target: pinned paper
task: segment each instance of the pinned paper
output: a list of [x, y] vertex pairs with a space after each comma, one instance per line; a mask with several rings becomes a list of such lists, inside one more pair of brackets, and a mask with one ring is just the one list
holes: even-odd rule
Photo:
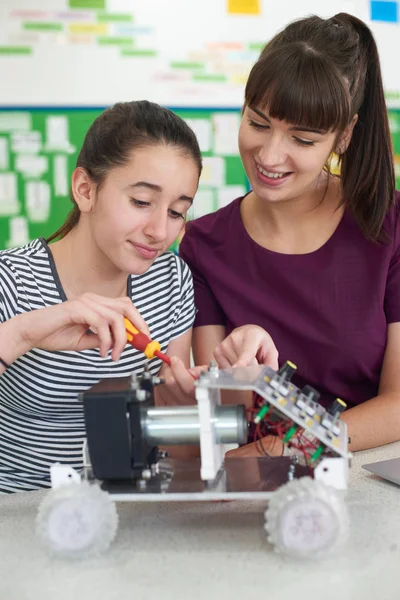
[[0, 137], [0, 170], [8, 170], [9, 166], [9, 158], [8, 141], [6, 137]]
[[45, 222], [48, 220], [50, 212], [50, 187], [48, 183], [43, 181], [31, 181], [26, 183], [25, 190], [25, 203], [28, 217], [30, 222]]
[[23, 131], [27, 131], [31, 129], [31, 113], [17, 111], [15, 112], [7, 111], [0, 114], [0, 132]]
[[68, 180], [67, 157], [64, 155], [56, 155], [54, 158], [54, 188], [55, 196], [68, 196]]
[[217, 200], [218, 208], [222, 208], [237, 198], [245, 195], [247, 191], [244, 186], [238, 185], [230, 185], [224, 186], [219, 188], [217, 194]]
[[211, 150], [212, 141], [212, 131], [211, 124], [209, 119], [200, 119], [190, 118], [185, 120], [194, 132], [198, 140], [201, 152], [207, 152]]
[[28, 223], [26, 217], [15, 217], [9, 220], [9, 226], [10, 227], [9, 232], [10, 238], [7, 242], [7, 247], [11, 247], [22, 246], [28, 243], [29, 241]]
[[0, 216], [9, 216], [18, 214], [20, 211], [20, 204], [18, 200], [17, 185], [17, 177], [15, 173], [10, 172], [8, 173], [0, 173]]
[[225, 162], [224, 158], [220, 157], [203, 157], [203, 168], [199, 183], [202, 186], [221, 186], [225, 184], [225, 175], [226, 171]]
[[240, 114], [236, 113], [217, 113], [213, 115], [212, 120], [214, 135], [214, 153], [224, 155], [236, 155], [239, 153], [238, 146], [238, 136], [240, 124]]
[[242, 14], [259, 15], [261, 11], [260, 10], [260, 0], [228, 0], [228, 13], [233, 14]]
[[197, 218], [215, 211], [216, 207], [215, 202], [215, 192], [212, 190], [205, 190], [199, 189], [195, 196], [193, 204], [190, 209], [188, 213], [188, 218], [193, 219]]
[[374, 1], [374, 0], [370, 2], [371, 14], [371, 21], [377, 21], [394, 23], [399, 21], [399, 7], [397, 1], [392, 1], [380, 0]]
[[64, 151], [70, 153], [76, 149], [71, 144], [69, 140], [68, 121], [66, 116], [51, 116], [46, 119], [46, 151]]
[[41, 151], [42, 142], [41, 137], [41, 133], [38, 131], [31, 131], [29, 132], [13, 132], [11, 136], [11, 147], [13, 152], [18, 153], [33, 153], [35, 154]]
[[27, 154], [21, 154], [16, 156], [15, 165], [16, 171], [20, 172], [26, 177], [41, 177], [48, 169], [48, 161], [47, 157], [43, 156]]

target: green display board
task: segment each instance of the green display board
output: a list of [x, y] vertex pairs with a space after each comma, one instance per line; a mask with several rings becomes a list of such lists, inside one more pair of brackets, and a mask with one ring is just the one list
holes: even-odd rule
[[[72, 206], [69, 196], [70, 178], [75, 165], [77, 156], [87, 129], [103, 109], [36, 108], [32, 109], [0, 109], [0, 249], [22, 245], [39, 236], [47, 237], [61, 226]], [[248, 190], [248, 184], [237, 149], [237, 136], [240, 119], [240, 110], [206, 109], [172, 109], [192, 126], [198, 137], [204, 159], [203, 174], [190, 218], [197, 217], [217, 209]], [[397, 189], [400, 189], [400, 110], [389, 110], [389, 118], [394, 147]]]
[[[47, 237], [61, 226], [72, 206], [69, 196], [70, 180], [83, 139], [90, 125], [103, 109], [38, 108], [34, 109], [0, 109], [0, 249], [21, 245], [39, 236]], [[191, 214], [192, 218], [213, 211], [248, 190], [248, 184], [237, 149], [237, 132], [240, 121], [240, 110], [172, 109], [192, 126], [198, 136], [204, 159], [203, 175]]]

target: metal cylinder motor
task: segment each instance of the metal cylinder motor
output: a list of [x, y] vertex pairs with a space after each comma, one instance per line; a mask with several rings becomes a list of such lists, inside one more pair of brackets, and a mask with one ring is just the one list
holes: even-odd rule
[[[198, 406], [177, 406], [167, 407], [150, 407], [143, 411], [142, 424], [143, 434], [148, 444], [153, 445], [163, 444], [168, 445], [195, 444], [200, 442], [200, 428], [198, 410]], [[248, 425], [244, 406], [239, 405], [231, 406], [216, 406], [215, 411], [215, 420], [216, 442], [222, 444], [244, 444], [247, 440], [247, 431]]]

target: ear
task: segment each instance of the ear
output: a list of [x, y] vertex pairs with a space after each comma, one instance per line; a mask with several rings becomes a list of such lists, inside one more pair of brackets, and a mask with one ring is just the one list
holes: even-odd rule
[[350, 143], [352, 136], [354, 128], [358, 120], [358, 114], [353, 116], [353, 117], [350, 123], [341, 135], [336, 146], [335, 151], [339, 156], [345, 153]]
[[72, 186], [72, 193], [81, 213], [87, 213], [91, 211], [94, 205], [96, 186], [89, 176], [86, 170], [82, 167], [78, 167], [73, 171], [71, 184]]

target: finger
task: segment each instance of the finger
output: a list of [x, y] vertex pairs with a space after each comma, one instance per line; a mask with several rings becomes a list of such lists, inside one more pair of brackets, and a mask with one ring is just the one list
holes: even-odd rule
[[97, 294], [85, 294], [81, 297], [90, 301], [111, 309], [127, 317], [138, 330], [148, 335], [150, 332], [147, 324], [134, 305], [131, 299], [127, 297], [119, 298], [114, 299], [96, 295]]
[[99, 348], [100, 344], [100, 339], [98, 335], [94, 334], [83, 334], [76, 347], [76, 351], [80, 351], [85, 350]]
[[196, 366], [188, 369], [188, 372], [194, 377], [192, 378], [198, 379], [201, 373], [208, 370], [208, 369], [207, 365], [203, 365], [201, 366]]
[[193, 397], [194, 395], [194, 381], [193, 377], [184, 364], [178, 357], [171, 357], [171, 371], [176, 382], [181, 391], [186, 395]]
[[278, 358], [279, 356], [277, 351], [271, 351], [270, 353], [265, 356], [262, 360], [262, 364], [268, 366], [277, 371], [279, 368]]
[[106, 357], [108, 352], [112, 346], [113, 342], [109, 325], [105, 319], [100, 321], [96, 324], [97, 334], [99, 341], [99, 347], [100, 355], [104, 358]]
[[238, 356], [234, 349], [231, 345], [229, 339], [227, 339], [222, 343], [217, 346], [214, 350], [214, 356], [215, 360], [220, 368], [224, 369], [232, 367], [237, 360]]

